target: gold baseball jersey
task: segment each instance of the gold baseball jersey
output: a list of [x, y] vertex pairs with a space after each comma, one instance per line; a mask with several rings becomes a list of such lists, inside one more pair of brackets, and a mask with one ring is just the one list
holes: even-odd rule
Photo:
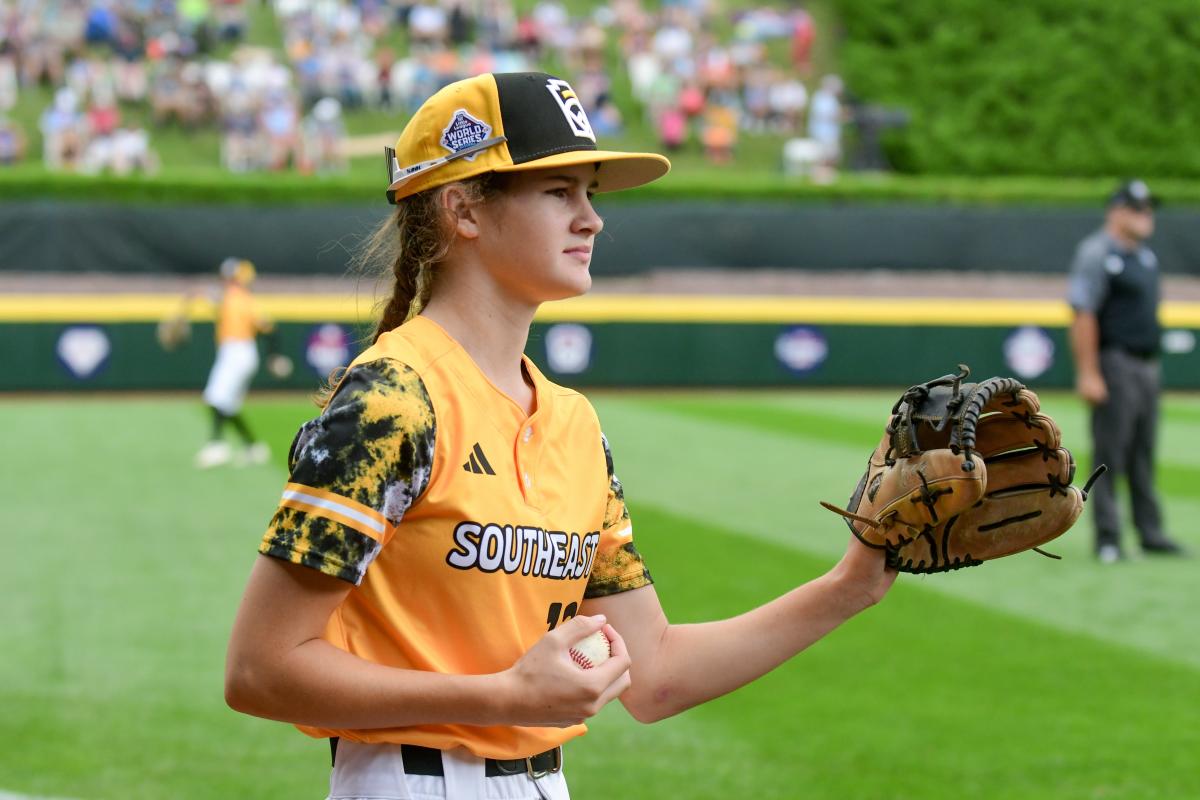
[[[508, 669], [547, 631], [576, 614], [582, 600], [647, 586], [652, 581], [633, 543], [629, 516], [595, 412], [584, 396], [548, 381], [527, 358], [523, 363], [534, 384], [536, 407], [530, 416], [489, 381], [461, 346], [433, 321], [420, 316], [383, 336], [353, 362], [321, 416], [301, 427], [291, 450], [289, 481], [259, 551], [357, 584], [328, 622], [323, 638], [336, 646], [378, 664], [451, 674], [490, 674]], [[479, 756], [505, 759], [532, 756], [585, 732], [587, 727], [552, 728], [433, 724], [382, 729], [346, 730], [299, 726], [308, 735], [368, 742], [408, 743], [443, 749], [463, 745]]]
[[218, 345], [233, 341], [253, 341], [261, 328], [253, 297], [248, 289], [238, 284], [229, 284], [223, 291], [217, 314], [216, 339]]

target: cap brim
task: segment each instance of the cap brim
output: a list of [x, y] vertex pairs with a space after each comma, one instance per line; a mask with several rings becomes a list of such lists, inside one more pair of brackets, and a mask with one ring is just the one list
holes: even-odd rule
[[557, 167], [575, 166], [585, 164], [599, 164], [596, 179], [597, 184], [595, 191], [599, 193], [616, 191], [638, 187], [656, 180], [669, 172], [671, 165], [666, 157], [651, 153], [632, 153], [598, 150], [571, 150], [520, 164], [498, 167], [495, 172], [516, 172]]

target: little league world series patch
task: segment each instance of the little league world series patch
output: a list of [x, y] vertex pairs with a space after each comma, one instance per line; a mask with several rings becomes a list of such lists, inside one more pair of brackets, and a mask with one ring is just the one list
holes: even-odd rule
[[[440, 141], [442, 146], [452, 153], [457, 153], [485, 140], [491, 135], [492, 127], [486, 123], [474, 117], [464, 109], [457, 109], [447, 126], [444, 130]], [[473, 161], [478, 153], [463, 157], [468, 161]]]

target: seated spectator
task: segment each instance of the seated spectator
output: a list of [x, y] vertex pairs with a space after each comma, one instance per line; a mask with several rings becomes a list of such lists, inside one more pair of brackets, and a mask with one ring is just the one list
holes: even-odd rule
[[137, 172], [143, 174], [153, 174], [157, 172], [159, 164], [157, 155], [150, 147], [148, 133], [143, 129], [119, 129], [114, 132], [111, 154], [110, 167], [115, 175], [125, 175]]
[[393, 106], [392, 85], [392, 73], [396, 63], [395, 55], [390, 48], [382, 47], [374, 55], [377, 85], [376, 93], [377, 101], [377, 107], [383, 110], [392, 110]]
[[52, 171], [77, 169], [81, 159], [85, 140], [84, 120], [77, 109], [77, 99], [73, 91], [64, 87], [57, 91], [53, 102], [42, 114], [39, 127], [43, 137], [45, 167]]
[[183, 122], [190, 115], [187, 94], [187, 89], [184, 85], [182, 77], [183, 65], [178, 59], [172, 58], [161, 63], [150, 83], [149, 95], [152, 117], [155, 125], [161, 127], [173, 122]]
[[88, 11], [86, 16], [85, 39], [89, 44], [109, 44], [114, 40], [118, 25], [118, 17], [114, 10], [108, 3], [94, 3]]
[[348, 165], [342, 149], [345, 136], [345, 128], [340, 104], [335, 98], [327, 97], [320, 100], [305, 118], [303, 124], [303, 134], [302, 155], [300, 167], [303, 172], [321, 174], [335, 172], [344, 172]]
[[221, 159], [224, 167], [232, 172], [243, 173], [257, 169], [265, 159], [262, 155], [258, 119], [258, 111], [252, 93], [242, 84], [236, 82], [225, 98], [222, 120]]
[[266, 142], [266, 164], [268, 169], [277, 171], [285, 169], [296, 160], [299, 143], [299, 124], [298, 113], [294, 102], [286, 91], [277, 89], [269, 92], [259, 114], [259, 125]]
[[16, 105], [19, 94], [19, 86], [17, 78], [16, 62], [5, 54], [0, 54], [0, 115], [10, 110]]
[[219, 39], [223, 42], [240, 42], [244, 37], [247, 25], [246, 15], [243, 0], [218, 0], [215, 16]]
[[474, 34], [475, 21], [469, 10], [465, 6], [464, 0], [455, 0], [451, 4], [450, 11], [447, 22], [447, 35], [450, 45], [456, 48], [460, 48], [468, 44], [473, 40]]
[[798, 130], [801, 117], [808, 100], [808, 93], [803, 84], [797, 78], [781, 78], [771, 85], [768, 94], [772, 127], [779, 132], [791, 134]]
[[730, 106], [718, 102], [709, 104], [705, 113], [702, 137], [705, 154], [709, 161], [715, 164], [727, 164], [733, 159], [737, 138], [738, 122], [737, 111]]
[[742, 88], [742, 103], [746, 113], [743, 124], [746, 129], [755, 133], [764, 133], [769, 125], [771, 109], [770, 94], [773, 72], [764, 68], [747, 69]]
[[813, 174], [814, 182], [831, 182], [835, 177], [842, 156], [841, 139], [841, 130], [845, 115], [841, 100], [843, 87], [841, 79], [836, 75], [826, 75], [821, 79], [820, 87], [813, 95], [808, 118], [808, 136], [820, 144], [821, 155]]
[[706, 101], [704, 92], [695, 82], [686, 84], [680, 91], [678, 101], [680, 110], [690, 119], [698, 117], [705, 111]]
[[812, 67], [812, 50], [816, 35], [815, 26], [812, 16], [806, 10], [798, 9], [793, 14], [793, 29], [791, 43], [791, 56], [793, 65], [803, 75], [809, 75]]
[[595, 133], [599, 136], [608, 136], [620, 134], [623, 129], [623, 118], [619, 108], [606, 94], [599, 98], [595, 110], [588, 115]]
[[687, 118], [678, 107], [671, 107], [662, 110], [659, 114], [657, 127], [659, 139], [663, 147], [670, 151], [675, 151], [681, 148], [687, 139]]
[[10, 165], [15, 164], [23, 160], [25, 156], [26, 143], [24, 134], [20, 126], [0, 114], [0, 165]]
[[120, 113], [114, 96], [109, 90], [94, 92], [94, 98], [87, 112], [87, 119], [90, 137], [94, 139], [107, 137], [113, 134], [120, 122]]
[[38, 33], [30, 37], [23, 46], [20, 59], [21, 75], [21, 84], [27, 86], [37, 85], [58, 86], [62, 84], [66, 62], [63, 48], [43, 34]]
[[439, 5], [432, 3], [420, 3], [412, 7], [408, 15], [409, 37], [413, 48], [437, 49], [445, 45], [448, 35], [448, 18], [444, 9]]

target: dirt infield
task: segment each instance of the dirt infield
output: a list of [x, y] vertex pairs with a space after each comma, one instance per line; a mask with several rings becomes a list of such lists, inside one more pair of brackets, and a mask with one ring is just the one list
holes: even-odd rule
[[[593, 293], [714, 295], [718, 296], [879, 297], [913, 298], [918, 297], [1033, 299], [1066, 298], [1066, 275], [960, 272], [902, 272], [885, 270], [828, 272], [766, 269], [739, 271], [703, 270], [659, 270], [634, 277], [597, 278]], [[178, 294], [216, 284], [215, 278], [172, 275], [65, 274], [0, 272], [0, 294], [126, 294], [131, 293]], [[383, 282], [367, 277], [295, 276], [262, 275], [256, 285], [257, 292], [273, 294], [368, 294], [385, 290]], [[1200, 277], [1164, 275], [1163, 299], [1178, 301], [1200, 301]]]

